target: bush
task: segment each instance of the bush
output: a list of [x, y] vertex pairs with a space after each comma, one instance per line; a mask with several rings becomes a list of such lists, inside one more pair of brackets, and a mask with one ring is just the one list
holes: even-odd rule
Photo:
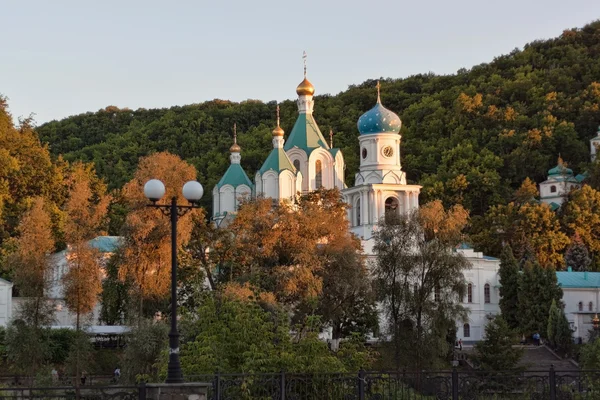
[[69, 354], [71, 347], [75, 340], [76, 332], [72, 329], [63, 328], [57, 329], [48, 330], [48, 341], [50, 349], [50, 362], [53, 364], [60, 365], [65, 363]]

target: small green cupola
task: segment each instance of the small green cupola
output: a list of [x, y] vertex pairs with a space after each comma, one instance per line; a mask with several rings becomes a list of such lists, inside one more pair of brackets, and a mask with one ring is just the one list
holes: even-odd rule
[[559, 156], [558, 160], [557, 165], [549, 170], [548, 171], [548, 176], [557, 176], [559, 175], [563, 176], [565, 175], [569, 176], [573, 176], [573, 170], [567, 167], [561, 157]]
[[241, 158], [241, 148], [237, 143], [237, 133], [236, 126], [234, 123], [234, 142], [230, 149], [230, 165], [213, 190], [213, 220], [219, 221], [229, 214], [236, 213], [241, 198], [250, 198], [254, 190], [254, 186], [243, 169], [240, 164]]

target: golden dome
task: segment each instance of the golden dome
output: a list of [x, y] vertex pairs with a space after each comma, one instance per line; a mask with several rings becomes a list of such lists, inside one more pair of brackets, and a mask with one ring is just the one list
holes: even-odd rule
[[241, 147], [236, 143], [234, 143], [230, 148], [230, 152], [237, 152], [237, 153], [241, 152]]
[[272, 132], [273, 136], [283, 137], [284, 135], [284, 130], [278, 125]]
[[307, 78], [304, 78], [304, 79], [297, 87], [296, 91], [299, 96], [302, 95], [314, 95], [315, 89], [314, 87]]

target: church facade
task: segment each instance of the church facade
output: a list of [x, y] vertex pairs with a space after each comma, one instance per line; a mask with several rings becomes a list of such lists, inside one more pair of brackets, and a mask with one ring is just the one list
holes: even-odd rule
[[[354, 186], [348, 188], [344, 183], [345, 164], [342, 151], [326, 141], [313, 115], [315, 88], [304, 75], [304, 79], [296, 89], [297, 96], [298, 117], [286, 141], [279, 120], [279, 112], [277, 108], [277, 125], [272, 133], [273, 148], [261, 167], [256, 173], [252, 182], [240, 166], [241, 150], [236, 141], [234, 131], [234, 144], [230, 149], [231, 166], [213, 190], [213, 219], [218, 225], [234, 216], [240, 201], [248, 196], [271, 198], [275, 202], [292, 201], [297, 193], [306, 193], [322, 187], [329, 189], [338, 188], [349, 207], [347, 213], [351, 231], [361, 238], [364, 254], [373, 261], [373, 234], [381, 217], [391, 212], [406, 213], [419, 208], [419, 197], [421, 186], [408, 184], [403, 170], [400, 150], [401, 140], [401, 121], [398, 115], [384, 107], [381, 101], [379, 82], [377, 86], [377, 99], [374, 106], [362, 115], [357, 122], [360, 164], [359, 169], [356, 173]], [[481, 340], [488, 316], [499, 313], [499, 280], [498, 276], [499, 260], [479, 253], [467, 247], [457, 249], [471, 264], [472, 268], [464, 273], [469, 293], [463, 300], [463, 305], [470, 311], [468, 321], [457, 321], [457, 336], [466, 343]]]
[[418, 208], [420, 186], [407, 184], [406, 175], [401, 166], [400, 148], [401, 138], [400, 132], [401, 124], [400, 117], [382, 105], [379, 93], [379, 83], [377, 101], [373, 108], [361, 116], [358, 121], [360, 152], [360, 167], [355, 176], [355, 185], [349, 189], [345, 184], [345, 162], [341, 149], [333, 147], [324, 137], [313, 115], [315, 88], [304, 75], [304, 80], [296, 87], [298, 116], [288, 138], [284, 139], [284, 131], [279, 124], [279, 108], [277, 108], [277, 125], [272, 133], [273, 148], [261, 167], [256, 173], [252, 183], [240, 164], [241, 152], [234, 132], [234, 143], [230, 149], [230, 166], [219, 182], [213, 189], [213, 220], [219, 224], [234, 215], [243, 198], [252, 197], [272, 198], [275, 202], [292, 201], [297, 193], [305, 193], [322, 188], [331, 189], [336, 188], [341, 191], [344, 201], [349, 204], [348, 217], [352, 231], [362, 239], [367, 248], [371, 247], [372, 234], [379, 219], [388, 212], [404, 213]]

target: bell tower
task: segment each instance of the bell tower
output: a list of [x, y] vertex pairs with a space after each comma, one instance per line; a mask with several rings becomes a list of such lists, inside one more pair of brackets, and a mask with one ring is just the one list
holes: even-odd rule
[[[360, 117], [357, 124], [360, 134], [359, 138], [360, 150], [360, 167], [355, 179], [355, 186], [343, 191], [344, 199], [350, 206], [348, 217], [351, 223], [352, 231], [366, 241], [371, 239], [373, 231], [381, 218], [390, 213], [406, 213], [418, 208], [418, 198], [421, 186], [415, 185], [407, 185], [406, 176], [401, 167], [400, 147], [401, 137], [400, 133], [401, 121], [398, 115], [383, 106], [381, 100], [381, 85], [377, 82], [377, 100], [375, 106]], [[367, 248], [369, 243], [363, 243]]]

